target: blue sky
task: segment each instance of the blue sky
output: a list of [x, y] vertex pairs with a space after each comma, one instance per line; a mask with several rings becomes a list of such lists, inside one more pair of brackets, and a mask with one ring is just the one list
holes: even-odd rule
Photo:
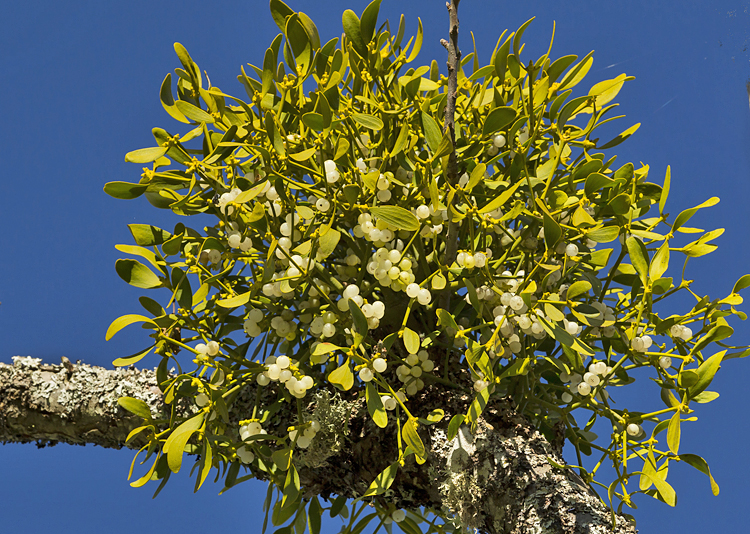
[[[154, 210], [145, 200], [117, 201], [101, 191], [107, 181], [137, 181], [141, 166], [123, 162], [125, 152], [152, 145], [151, 127], [177, 128], [161, 107], [157, 96], [163, 77], [179, 65], [171, 45], [181, 41], [198, 64], [223, 91], [245, 98], [236, 76], [244, 63], [261, 64], [265, 49], [277, 32], [265, 0], [195, 2], [191, 0], [108, 2], [71, 0], [67, 2], [30, 1], [0, 3], [0, 55], [3, 157], [1, 226], [3, 258], [0, 262], [0, 330], [3, 341], [0, 361], [10, 362], [13, 355], [29, 355], [58, 363], [61, 356], [109, 367], [114, 358], [136, 352], [145, 342], [145, 333], [132, 327], [105, 343], [104, 332], [113, 318], [137, 311], [139, 291], [123, 283], [114, 272], [115, 244], [131, 242], [126, 224], [146, 222], [172, 228], [178, 216]], [[474, 32], [481, 61], [486, 63], [503, 28], [514, 30], [532, 16], [538, 17], [525, 34], [527, 58], [540, 56], [547, 48], [553, 20], [558, 24], [553, 56], [594, 52], [594, 66], [579, 90], [622, 73], [635, 76], [618, 95], [619, 113], [627, 115], [612, 128], [613, 135], [639, 121], [642, 128], [616, 151], [621, 162], [649, 163], [653, 180], [661, 184], [667, 164], [672, 166], [672, 191], [667, 210], [676, 213], [716, 195], [722, 199], [719, 206], [701, 212], [690, 222], [705, 229], [726, 228], [717, 251], [687, 267], [698, 293], [722, 298], [749, 268], [750, 114], [745, 84], [750, 74], [750, 15], [748, 2], [708, 1], [567, 2], [464, 0], [460, 10], [460, 45], [465, 54], [471, 50], [470, 30]], [[218, 498], [219, 486], [206, 485], [196, 496], [185, 472], [173, 478], [156, 501], [150, 498], [155, 487], [132, 489], [125, 480], [132, 452], [63, 446], [38, 450], [33, 446], [0, 446], [0, 501], [3, 505], [3, 526], [9, 531], [127, 532], [136, 524], [141, 530], [214, 527], [259, 531], [265, 484], [247, 483]], [[669, 480], [679, 493], [676, 510], [643, 496], [637, 500], [639, 527], [643, 532], [744, 531], [749, 465], [744, 459], [750, 432], [744, 389], [750, 361], [734, 360], [723, 366], [714, 383], [722, 397], [697, 411], [699, 420], [684, 429], [682, 449], [705, 456], [721, 488], [720, 497], [712, 497], [707, 479], [684, 464], [673, 467]], [[380, 14], [396, 24], [402, 9], [413, 33], [420, 15], [425, 27], [425, 44], [419, 58], [426, 65], [435, 57], [443, 69], [446, 53], [438, 43], [449, 27], [443, 1], [384, 2]], [[363, 11], [366, 1], [289, 1], [289, 5], [313, 17], [324, 41], [340, 34], [342, 10]], [[735, 323], [737, 342], [750, 343], [750, 328]]]

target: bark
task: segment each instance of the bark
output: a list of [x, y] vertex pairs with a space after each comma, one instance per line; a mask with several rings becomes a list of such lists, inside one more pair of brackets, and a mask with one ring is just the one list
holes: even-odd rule
[[[573, 471], [554, 468], [547, 458], [562, 464], [559, 447], [554, 447], [504, 400], [493, 401], [485, 411], [473, 436], [465, 426], [450, 443], [445, 436], [450, 415], [463, 412], [471, 398], [440, 388], [427, 388], [422, 396], [410, 400], [410, 409], [423, 416], [438, 405], [447, 413], [441, 424], [419, 428], [428, 450], [426, 463], [420, 466], [410, 457], [394, 482], [388, 499], [403, 507], [428, 506], [449, 516], [459, 516], [464, 525], [490, 534], [565, 533], [634, 533], [635, 528], [620, 516], [613, 531], [610, 512]], [[0, 364], [0, 441], [50, 445], [60, 442], [81, 445], [89, 443], [111, 448], [138, 448], [141, 443], [124, 443], [128, 433], [143, 421], [122, 409], [116, 400], [125, 395], [145, 400], [155, 418], [165, 417], [171, 408], [165, 405], [153, 370], [121, 369], [112, 370], [81, 364], [49, 365], [37, 359], [14, 357], [14, 365]], [[322, 427], [309, 449], [295, 454], [305, 494], [359, 496], [376, 476], [397, 457], [395, 440], [396, 424], [393, 414], [386, 429], [375, 427], [359, 395], [344, 396], [323, 390], [311, 400], [310, 408]], [[230, 407], [229, 433], [236, 433], [237, 421], [248, 416], [256, 396], [255, 386], [244, 388]], [[281, 409], [271, 423], [280, 431], [294, 418], [294, 405]], [[185, 405], [180, 408], [185, 416], [196, 409]], [[262, 394], [273, 395], [273, 388], [267, 386]], [[262, 471], [252, 471], [259, 478], [264, 478]]]
[[[452, 144], [452, 149], [449, 156], [445, 179], [449, 188], [455, 187], [458, 181], [458, 167], [456, 151], [455, 126], [455, 111], [458, 89], [458, 71], [460, 67], [461, 52], [458, 46], [458, 7], [461, 0], [452, 0], [446, 4], [449, 14], [449, 40], [441, 39], [441, 44], [446, 48], [448, 55], [447, 65], [448, 73], [448, 80], [446, 94], [446, 104], [443, 133], [449, 133]], [[449, 208], [450, 219], [447, 227], [445, 265], [450, 267], [456, 259], [458, 246], [458, 223], [452, 221], [452, 215]], [[446, 290], [442, 294], [440, 304], [443, 309], [450, 310], [451, 290]], [[451, 202], [455, 204], [455, 197]]]

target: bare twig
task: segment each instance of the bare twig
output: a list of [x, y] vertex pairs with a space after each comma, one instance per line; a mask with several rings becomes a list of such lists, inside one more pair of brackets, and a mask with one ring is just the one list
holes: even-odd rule
[[[448, 59], [447, 63], [448, 73], [447, 99], [445, 111], [445, 118], [443, 132], [449, 132], [452, 144], [452, 149], [449, 155], [448, 167], [445, 176], [447, 189], [455, 187], [458, 181], [458, 168], [455, 144], [455, 110], [458, 88], [458, 73], [461, 55], [458, 45], [458, 30], [459, 24], [457, 12], [460, 0], [451, 0], [445, 4], [449, 12], [450, 27], [449, 32], [449, 40], [441, 40], [441, 44], [448, 50]], [[458, 222], [449, 222], [447, 231], [446, 242], [445, 265], [450, 267], [456, 258], [458, 246]], [[445, 289], [441, 297], [441, 307], [449, 311], [451, 290]], [[451, 216], [449, 205], [449, 221]], [[450, 202], [455, 202], [455, 197]]]

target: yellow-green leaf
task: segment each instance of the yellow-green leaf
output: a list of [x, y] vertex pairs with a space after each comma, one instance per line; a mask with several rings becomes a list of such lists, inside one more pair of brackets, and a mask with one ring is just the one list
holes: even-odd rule
[[707, 463], [702, 457], [692, 454], [683, 454], [679, 456], [680, 460], [684, 461], [696, 469], [707, 475], [710, 479], [713, 496], [718, 496], [720, 490], [711, 473]]
[[122, 397], [117, 400], [119, 405], [128, 411], [147, 420], [151, 420], [152, 417], [150, 409], [147, 403], [140, 399], [129, 397]]
[[201, 427], [204, 417], [204, 412], [200, 413], [187, 420], [182, 423], [174, 430], [165, 443], [164, 448], [167, 452], [167, 458], [169, 467], [172, 472], [179, 472], [185, 446], [193, 433]]
[[420, 224], [416, 216], [412, 213], [404, 208], [397, 206], [375, 206], [370, 208], [371, 214], [386, 223], [400, 230], [415, 231], [420, 228]]
[[366, 400], [368, 412], [377, 426], [381, 428], [386, 428], [388, 421], [388, 416], [376, 387], [372, 382], [368, 382], [366, 386]]
[[365, 492], [361, 497], [366, 497], [378, 495], [385, 493], [390, 487], [395, 479], [397, 473], [400, 466], [400, 462], [396, 461], [384, 469], [374, 480], [369, 486]]
[[248, 292], [231, 297], [219, 300], [217, 302], [218, 305], [224, 308], [236, 308], [245, 305], [250, 299], [252, 291], [248, 291]]
[[348, 357], [343, 364], [328, 375], [328, 381], [346, 391], [348, 391], [353, 385], [354, 381], [354, 377], [350, 367], [350, 360]]
[[667, 270], [669, 261], [669, 245], [666, 240], [660, 247], [652, 259], [649, 269], [649, 277], [653, 280], [660, 279], [666, 270]]
[[198, 107], [188, 102], [181, 100], [175, 102], [176, 108], [186, 117], [191, 120], [198, 123], [215, 123], [214, 119], [210, 114]]
[[677, 410], [670, 419], [667, 434], [667, 441], [670, 451], [675, 454], [678, 454], [681, 434], [680, 423], [680, 411]]
[[502, 207], [511, 197], [518, 187], [520, 186], [521, 182], [519, 181], [514, 184], [510, 187], [505, 190], [496, 197], [491, 201], [479, 210], [479, 213], [488, 213]]
[[144, 148], [129, 152], [125, 155], [125, 161], [135, 163], [147, 163], [155, 161], [164, 155], [167, 151], [167, 147], [152, 147], [150, 148]]
[[416, 418], [409, 418], [404, 424], [402, 430], [402, 437], [407, 445], [413, 450], [418, 457], [425, 458], [425, 447], [417, 431], [418, 425]]
[[313, 349], [312, 355], [321, 355], [328, 354], [337, 350], [341, 350], [342, 348], [327, 342], [323, 342], [316, 345], [314, 351]]
[[150, 269], [136, 260], [128, 259], [118, 259], [115, 264], [116, 271], [121, 278], [128, 283], [136, 287], [148, 289], [158, 287], [163, 284], [157, 275], [153, 273]]
[[638, 239], [632, 236], [626, 240], [626, 245], [630, 256], [631, 262], [636, 271], [639, 275], [641, 282], [645, 284], [648, 273], [649, 260], [647, 251], [644, 244]]
[[355, 122], [364, 127], [373, 130], [378, 131], [382, 129], [384, 125], [381, 119], [372, 115], [359, 113], [353, 113], [352, 116]]
[[404, 344], [409, 354], [415, 354], [419, 351], [420, 345], [420, 339], [418, 334], [412, 330], [410, 328], [406, 327], [403, 332], [403, 338]]
[[105, 340], [109, 340], [118, 332], [125, 327], [138, 322], [146, 322], [155, 326], [157, 324], [151, 319], [142, 315], [132, 314], [128, 314], [115, 319], [109, 326], [105, 335]]
[[431, 280], [431, 285], [432, 289], [437, 290], [441, 290], [445, 288], [447, 282], [445, 277], [441, 273], [437, 273]]
[[318, 261], [325, 259], [333, 252], [340, 239], [341, 235], [339, 231], [329, 227], [328, 231], [319, 238], [319, 246], [317, 250], [316, 257]]
[[569, 301], [582, 294], [586, 294], [592, 287], [591, 283], [585, 280], [580, 280], [573, 283], [568, 289], [566, 296]]

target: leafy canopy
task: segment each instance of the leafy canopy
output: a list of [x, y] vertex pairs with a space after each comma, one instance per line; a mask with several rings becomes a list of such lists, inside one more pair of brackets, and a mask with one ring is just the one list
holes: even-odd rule
[[[138, 183], [108, 182], [104, 191], [119, 199], [145, 198], [153, 205], [207, 225], [202, 229], [179, 222], [171, 232], [145, 224], [130, 225], [136, 245], [118, 245], [119, 250], [137, 258], [117, 260], [117, 273], [136, 288], [168, 290], [165, 305], [145, 296], [139, 300], [148, 315], [126, 315], [113, 322], [106, 337], [135, 322], [153, 331], [151, 347], [113, 362], [120, 367], [138, 362], [153, 350], [160, 358], [158, 377], [167, 404], [186, 399], [194, 408], [190, 417], [156, 421], [136, 399], [121, 399], [122, 406], [146, 420], [133, 434], [146, 434], [149, 471], [132, 485], [167, 479], [181, 468], [184, 451], [198, 454], [196, 490], [214, 469], [229, 488], [248, 477], [267, 478], [279, 492], [271, 518], [274, 524], [319, 531], [322, 508], [318, 499], [303, 499], [298, 472], [331, 447], [335, 430], [319, 414], [333, 386], [345, 400], [364, 396], [374, 424], [391, 430], [400, 455], [373, 482], [358, 505], [374, 502], [376, 512], [346, 528], [357, 533], [374, 517], [413, 533], [428, 510], [396, 511], [385, 495], [404, 461], [423, 462], [428, 450], [418, 431], [426, 425], [441, 424], [453, 440], [461, 425], [474, 426], [490, 399], [508, 396], [551, 442], [560, 430], [575, 448], [577, 466], [586, 482], [603, 487], [619, 511], [638, 492], [675, 504], [675, 492], [666, 479], [669, 464], [683, 461], [711, 476], [704, 459], [680, 450], [681, 424], [694, 420], [694, 406], [719, 397], [707, 388], [723, 361], [750, 353], [726, 343], [733, 331], [726, 319], [743, 300], [737, 293], [750, 284], [748, 274], [721, 300], [697, 295], [682, 274], [669, 272], [670, 262], [710, 254], [723, 230], [705, 231], [685, 226], [698, 210], [718, 203], [717, 197], [672, 217], [665, 210], [671, 182], [669, 168], [662, 186], [648, 181], [649, 166], [620, 165], [606, 152], [634, 134], [638, 124], [604, 143], [595, 135], [608, 122], [626, 75], [593, 84], [586, 95], [573, 96], [592, 65], [592, 55], [521, 59], [523, 27], [499, 38], [490, 63], [481, 67], [476, 52], [465, 55], [458, 73], [454, 144], [444, 131], [447, 81], [436, 64], [412, 67], [423, 41], [421, 21], [417, 35], [406, 41], [403, 15], [396, 31], [377, 21], [380, 0], [373, 1], [359, 17], [348, 9], [343, 15], [343, 36], [323, 43], [310, 17], [271, 0], [271, 13], [280, 30], [259, 66], [251, 65], [237, 76], [247, 95], [247, 102], [213, 86], [181, 44], [174, 45], [182, 67], [164, 79], [159, 98], [181, 134], [154, 127], [155, 146], [129, 152], [125, 160], [147, 165]], [[414, 403], [423, 388], [445, 388], [474, 398], [466, 411], [446, 417], [443, 405], [417, 414]], [[612, 404], [618, 389], [636, 382], [648, 382], [657, 405], [648, 414]], [[695, 305], [681, 314], [659, 315], [666, 299], [685, 291], [694, 297]], [[258, 387], [253, 413], [235, 413], [232, 406], [241, 389]], [[595, 476], [605, 462], [614, 465], [615, 480], [602, 482]], [[447, 519], [428, 531], [450, 532], [458, 526]], [[455, 150], [459, 174], [450, 177], [447, 160]], [[278, 415], [286, 403], [297, 416], [292, 422]], [[348, 517], [343, 497], [329, 511]], [[594, 455], [594, 469], [583, 469], [582, 455]], [[600, 438], [591, 430], [597, 422], [610, 434]], [[455, 260], [447, 253], [454, 238]]]

